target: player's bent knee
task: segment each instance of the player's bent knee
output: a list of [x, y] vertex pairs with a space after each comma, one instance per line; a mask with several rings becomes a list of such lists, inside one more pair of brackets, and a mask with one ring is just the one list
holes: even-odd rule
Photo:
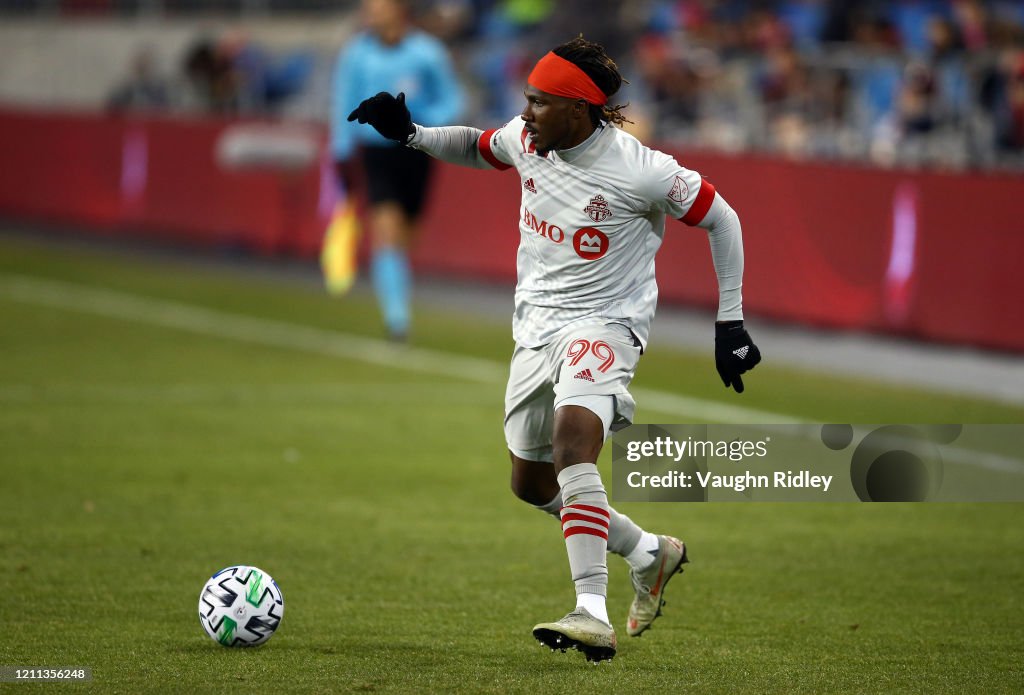
[[558, 493], [557, 481], [552, 485], [546, 482], [528, 478], [513, 471], [510, 488], [517, 498], [535, 507], [543, 507], [549, 504]]
[[556, 413], [553, 442], [553, 455], [556, 472], [568, 466], [580, 463], [594, 463], [602, 448], [614, 414], [614, 397], [604, 395], [588, 395], [566, 398], [556, 405]]
[[516, 497], [525, 502], [534, 506], [540, 506], [551, 500], [550, 498], [544, 499], [537, 487], [532, 481], [527, 480], [513, 471], [510, 483], [511, 490]]
[[534, 506], [542, 506], [548, 504], [558, 492], [559, 488], [552, 464], [545, 461], [537, 461], [522, 459], [512, 453], [512, 468], [510, 480], [510, 487], [513, 493], [520, 499]]

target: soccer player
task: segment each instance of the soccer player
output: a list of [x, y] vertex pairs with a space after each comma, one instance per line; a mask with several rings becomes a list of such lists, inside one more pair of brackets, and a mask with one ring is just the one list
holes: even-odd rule
[[389, 338], [404, 341], [410, 329], [411, 274], [407, 254], [422, 210], [430, 173], [430, 159], [423, 153], [397, 145], [365, 127], [344, 119], [366, 94], [382, 90], [403, 91], [409, 107], [420, 123], [434, 126], [454, 121], [461, 109], [463, 95], [442, 42], [411, 27], [408, 0], [363, 0], [362, 11], [366, 30], [357, 35], [339, 56], [333, 87], [331, 146], [339, 176], [350, 194], [353, 182], [365, 180], [372, 245], [371, 277]]
[[640, 636], [660, 614], [666, 584], [688, 559], [685, 545], [676, 538], [651, 534], [609, 506], [596, 462], [608, 432], [631, 422], [635, 406], [628, 387], [647, 342], [657, 297], [654, 258], [664, 236], [666, 215], [707, 230], [720, 294], [716, 327], [716, 366], [725, 386], [743, 392], [742, 374], [760, 362], [760, 353], [743, 327], [741, 291], [743, 260], [741, 229], [737, 215], [710, 183], [662, 152], [648, 148], [616, 126], [625, 121], [619, 107], [608, 103], [623, 82], [616, 65], [600, 46], [579, 37], [543, 56], [527, 79], [525, 110], [499, 129], [484, 131], [462, 126], [429, 128], [414, 124], [399, 98], [383, 92], [362, 102], [349, 117], [372, 124], [383, 135], [449, 162], [482, 168], [517, 169], [522, 190], [518, 271], [513, 329], [516, 342], [506, 394], [505, 433], [512, 460], [512, 489], [519, 498], [560, 519], [577, 596], [576, 608], [559, 621], [535, 625], [533, 636], [554, 649], [576, 648], [593, 662], [613, 658], [618, 643], [605, 606], [607, 583], [606, 550], [623, 556], [630, 566], [635, 595], [627, 615], [626, 633]]

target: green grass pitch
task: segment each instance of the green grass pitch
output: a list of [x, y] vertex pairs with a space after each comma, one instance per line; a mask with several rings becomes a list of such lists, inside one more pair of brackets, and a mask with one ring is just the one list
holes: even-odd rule
[[[648, 529], [680, 535], [690, 546], [692, 565], [668, 588], [666, 614], [640, 639], [628, 639], [622, 626], [631, 592], [625, 564], [610, 556], [609, 608], [621, 639], [613, 663], [592, 667], [578, 654], [551, 654], [529, 636], [533, 623], [560, 617], [574, 601], [558, 525], [512, 498], [501, 426], [503, 369], [512, 348], [507, 316], [486, 320], [419, 309], [413, 354], [333, 334], [377, 338], [377, 317], [370, 297], [331, 300], [311, 287], [188, 263], [0, 239], [0, 666], [89, 666], [91, 684], [3, 687], [111, 692], [591, 692], [1021, 692], [1024, 688], [1024, 523], [1020, 505], [638, 504], [619, 506]], [[709, 354], [679, 353], [655, 343], [639, 369], [636, 386], [821, 422], [1024, 422], [1022, 408], [764, 365], [751, 375], [742, 398], [722, 390]], [[286, 613], [280, 630], [266, 646], [253, 650], [224, 650], [205, 636], [195, 615], [199, 590], [212, 572], [230, 564], [254, 564], [272, 573], [285, 595]], [[638, 422], [681, 422], [681, 414], [656, 412], [639, 399]], [[465, 380], [445, 371], [454, 363], [474, 372]]]

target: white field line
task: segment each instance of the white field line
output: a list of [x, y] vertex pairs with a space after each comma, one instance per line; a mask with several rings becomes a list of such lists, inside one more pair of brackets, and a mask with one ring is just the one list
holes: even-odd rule
[[[434, 350], [397, 345], [384, 341], [287, 322], [245, 316], [184, 303], [163, 300], [73, 283], [12, 274], [0, 274], [0, 295], [10, 300], [181, 330], [201, 335], [354, 360], [385, 367], [485, 383], [501, 384], [506, 378], [507, 366], [493, 361]], [[789, 415], [674, 394], [649, 388], [632, 388], [633, 394], [646, 408], [699, 423], [714, 422], [738, 424], [791, 425], [812, 423]], [[1018, 459], [989, 453], [951, 447], [944, 449], [947, 459], [996, 471], [1024, 473], [1024, 464]], [[807, 427], [806, 437], [818, 438], [817, 428]]]
[[1021, 459], [1003, 455], [952, 446], [944, 446], [940, 448], [942, 460], [970, 466], [984, 468], [992, 471], [1019, 474], [1024, 474], [1024, 463]]
[[[428, 349], [398, 345], [385, 341], [287, 322], [258, 318], [191, 305], [73, 283], [12, 274], [0, 274], [0, 294], [10, 300], [181, 330], [197, 334], [354, 360], [385, 367], [486, 383], [503, 384], [507, 376], [507, 365], [488, 360]], [[632, 392], [645, 406], [661, 413], [688, 418], [695, 422], [715, 421], [737, 423], [759, 422], [781, 424], [803, 422], [786, 415], [683, 396], [651, 389], [635, 388]]]
[[[941, 445], [939, 449], [941, 456], [944, 461], [987, 469], [998, 472], [1024, 474], [1024, 462], [1020, 458], [951, 445]], [[903, 448], [913, 451], [916, 444], [914, 440], [910, 440], [897, 436], [891, 436], [883, 439], [886, 443], [886, 448], [892, 449]], [[860, 442], [871, 430], [858, 427], [854, 427], [854, 440]]]
[[17, 301], [175, 329], [202, 335], [355, 360], [381, 366], [486, 383], [500, 382], [505, 376], [500, 365], [487, 360], [417, 348], [410, 348], [386, 342], [298, 324], [252, 317], [169, 301], [60, 281], [45, 280], [15, 275], [0, 275], [0, 291], [4, 296]]
[[119, 403], [128, 404], [171, 403], [220, 403], [233, 400], [257, 400], [262, 403], [286, 403], [351, 404], [356, 396], [360, 403], [419, 402], [442, 393], [445, 403], [490, 403], [500, 406], [501, 398], [489, 384], [468, 383], [454, 384], [449, 380], [418, 382], [350, 382], [241, 384], [171, 383], [49, 383], [44, 386], [25, 384], [0, 384], [0, 405], [7, 403], [21, 404], [37, 402], [70, 403]]
[[740, 424], [760, 423], [785, 425], [802, 424], [807, 421], [778, 413], [732, 405], [710, 400], [684, 396], [658, 390], [631, 386], [630, 391], [639, 404], [658, 412], [676, 416], [696, 418], [692, 422], [714, 422]]

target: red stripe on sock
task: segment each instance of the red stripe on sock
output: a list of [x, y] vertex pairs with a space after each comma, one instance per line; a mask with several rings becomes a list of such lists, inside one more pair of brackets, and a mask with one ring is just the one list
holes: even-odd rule
[[607, 533], [598, 529], [582, 526], [575, 526], [564, 530], [564, 536], [567, 540], [571, 536], [579, 534], [593, 535], [601, 538], [607, 541]]
[[609, 528], [609, 522], [604, 519], [596, 517], [579, 514], [571, 514], [562, 515], [561, 520], [563, 525], [570, 521], [582, 521], [602, 526], [605, 528]]
[[597, 513], [598, 513], [610, 519], [610, 513], [605, 509], [599, 508], [594, 506], [581, 504], [574, 504], [570, 505], [567, 505], [561, 508], [560, 511], [566, 509], [575, 509]]

